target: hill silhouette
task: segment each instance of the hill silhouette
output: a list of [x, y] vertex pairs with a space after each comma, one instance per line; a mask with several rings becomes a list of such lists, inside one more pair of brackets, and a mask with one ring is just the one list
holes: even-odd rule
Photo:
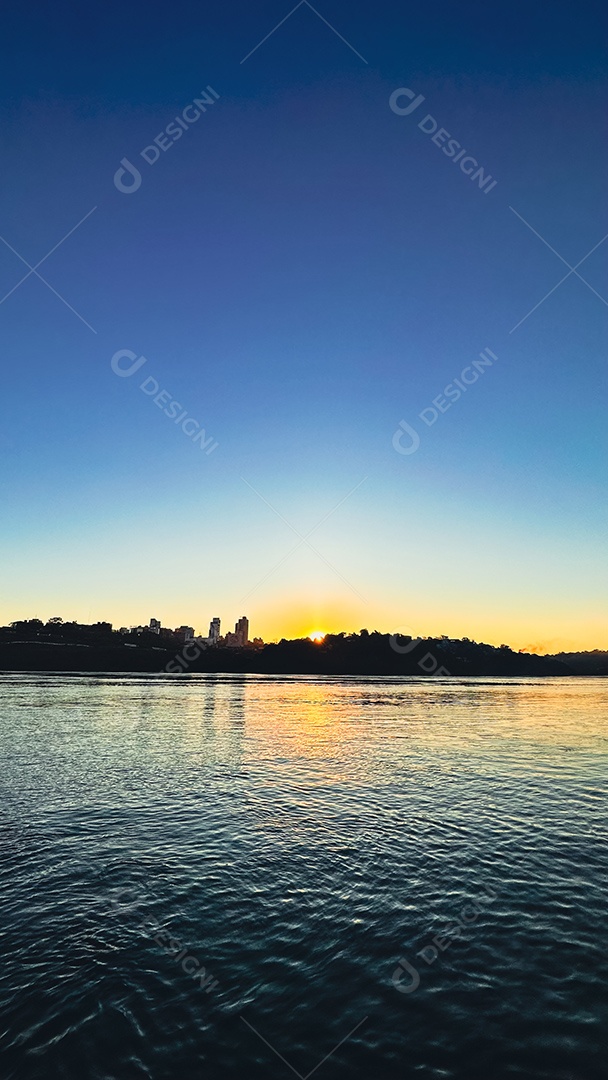
[[549, 657], [514, 651], [507, 645], [496, 647], [466, 639], [431, 638], [417, 639], [362, 630], [357, 634], [329, 634], [320, 644], [307, 639], [282, 640], [278, 643], [246, 648], [207, 647], [200, 641], [186, 642], [177, 635], [161, 638], [152, 633], [124, 634], [114, 631], [107, 622], [88, 625], [72, 623], [44, 624], [38, 620], [27, 620], [0, 629], [0, 671], [117, 672], [166, 672], [171, 674], [205, 672], [244, 672], [274, 674], [465, 676], [538, 676], [601, 673], [599, 659], [596, 671], [585, 671], [583, 661], [570, 662], [571, 654]]
[[608, 651], [595, 649], [591, 651], [562, 653], [555, 654], [549, 658], [564, 664], [571, 669], [574, 674], [581, 675], [608, 675]]

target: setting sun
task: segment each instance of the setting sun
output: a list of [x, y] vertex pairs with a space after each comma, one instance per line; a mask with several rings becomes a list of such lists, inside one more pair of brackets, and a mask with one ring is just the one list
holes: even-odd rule
[[309, 638], [316, 643], [321, 643], [324, 639], [326, 635], [323, 631], [316, 630], [310, 633]]

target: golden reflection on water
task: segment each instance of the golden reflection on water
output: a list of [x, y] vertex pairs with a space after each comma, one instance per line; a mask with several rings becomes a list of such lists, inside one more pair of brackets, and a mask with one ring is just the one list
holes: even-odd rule
[[[94, 726], [102, 760], [109, 761], [116, 746], [120, 744], [122, 761], [136, 767], [150, 760], [159, 775], [170, 767], [196, 769], [218, 766], [227, 769], [254, 762], [310, 762], [319, 781], [329, 771], [334, 781], [357, 779], [382, 784], [405, 769], [416, 770], [433, 767], [448, 769], [474, 762], [477, 770], [490, 771], [498, 757], [505, 766], [515, 770], [541, 756], [554, 767], [573, 768], [577, 754], [607, 746], [608, 682], [602, 678], [512, 679], [432, 679], [215, 675], [185, 677], [119, 676], [75, 678], [33, 675], [13, 690], [35, 718], [37, 708], [52, 712], [52, 730], [63, 735], [66, 748], [81, 724]], [[49, 700], [47, 685], [50, 679], [54, 690]]]

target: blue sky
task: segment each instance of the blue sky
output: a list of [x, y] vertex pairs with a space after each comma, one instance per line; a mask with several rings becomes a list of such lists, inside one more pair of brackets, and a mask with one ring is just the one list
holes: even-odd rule
[[[349, 5], [339, 0], [301, 6], [242, 62], [293, 5], [228, 3], [214, 8], [177, 2], [169, 9], [111, 2], [93, 13], [76, 4], [12, 6], [3, 17], [0, 297], [9, 292], [32, 266], [96, 207], [38, 269], [64, 301], [32, 274], [0, 305], [5, 377], [2, 398], [2, 619], [54, 615], [134, 624], [157, 614], [167, 626], [188, 622], [203, 630], [216, 613], [229, 625], [246, 609], [254, 631], [268, 638], [313, 630], [398, 627], [551, 648], [606, 645], [605, 544], [606, 241], [573, 273], [544, 301], [546, 295], [608, 232], [604, 197], [602, 8], [599, 3], [559, 3], [530, 11], [528, 4]], [[428, 113], [499, 182], [485, 195], [417, 126]], [[486, 346], [499, 358], [431, 428], [417, 418]], [[220, 444], [208, 457], [138, 387], [150, 375]], [[220, 97], [150, 167], [139, 155], [208, 84]], [[122, 348], [148, 358], [140, 377], [117, 378], [109, 361]], [[402, 418], [421, 431], [420, 448], [410, 456], [396, 454], [391, 441]], [[141, 170], [142, 184], [134, 194], [119, 193], [112, 180], [125, 156]], [[392, 113], [388, 97], [400, 86], [426, 98], [409, 117]], [[294, 544], [327, 515], [316, 532], [283, 562]]]

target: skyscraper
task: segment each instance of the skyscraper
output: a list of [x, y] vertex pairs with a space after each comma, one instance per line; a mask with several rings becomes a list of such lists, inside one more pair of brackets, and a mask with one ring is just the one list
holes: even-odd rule
[[242, 647], [246, 646], [248, 643], [249, 622], [247, 616], [242, 616], [237, 622], [235, 626], [235, 634], [237, 638], [239, 646]]
[[209, 645], [216, 645], [220, 636], [220, 617], [214, 617], [210, 623], [208, 641]]

